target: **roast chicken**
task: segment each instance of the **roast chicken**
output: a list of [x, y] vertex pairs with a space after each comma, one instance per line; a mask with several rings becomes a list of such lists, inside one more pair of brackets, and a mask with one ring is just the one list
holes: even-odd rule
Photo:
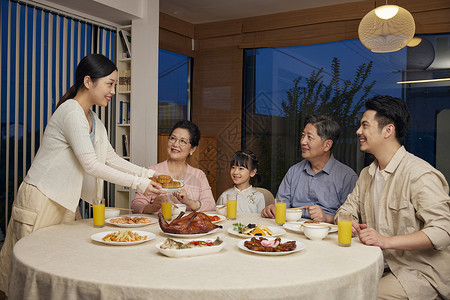
[[184, 212], [182, 212], [169, 224], [163, 217], [161, 211], [158, 215], [159, 219], [159, 224], [162, 231], [167, 233], [184, 234], [193, 234], [206, 233], [216, 228], [222, 228], [222, 226], [213, 224], [210, 219], [206, 214], [199, 212], [192, 212], [183, 218]]

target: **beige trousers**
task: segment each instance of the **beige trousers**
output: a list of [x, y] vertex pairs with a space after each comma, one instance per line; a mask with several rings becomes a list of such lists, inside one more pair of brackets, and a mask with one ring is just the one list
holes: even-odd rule
[[408, 298], [403, 288], [397, 278], [390, 272], [385, 272], [380, 280], [378, 288], [378, 300], [379, 300], [408, 299]]
[[12, 253], [14, 245], [22, 238], [37, 230], [45, 227], [75, 220], [75, 213], [68, 210], [47, 197], [34, 186], [23, 182], [20, 187], [16, 198], [13, 204], [11, 218], [7, 230], [5, 242], [0, 253], [0, 288], [7, 296], [8, 280]]

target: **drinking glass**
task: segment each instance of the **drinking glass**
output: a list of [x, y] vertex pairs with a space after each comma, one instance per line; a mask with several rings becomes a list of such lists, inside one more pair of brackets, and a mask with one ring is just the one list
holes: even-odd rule
[[161, 209], [163, 216], [165, 220], [171, 220], [172, 216], [172, 203], [170, 200], [168, 195], [166, 194], [167, 195], [162, 195], [163, 199], [162, 203], [161, 204]]
[[95, 227], [99, 228], [104, 227], [105, 221], [105, 199], [103, 198], [95, 198], [93, 201], [93, 206], [92, 204], [93, 210], [93, 221], [94, 227]]
[[350, 247], [351, 245], [352, 231], [352, 216], [350, 213], [344, 212], [340, 212], [338, 216], [338, 245], [344, 247]]
[[275, 219], [277, 224], [279, 225], [283, 225], [286, 221], [286, 198], [275, 198]]
[[230, 193], [232, 194], [227, 194], [227, 219], [230, 220], [234, 220], [236, 219], [237, 211], [237, 197], [235, 193]]

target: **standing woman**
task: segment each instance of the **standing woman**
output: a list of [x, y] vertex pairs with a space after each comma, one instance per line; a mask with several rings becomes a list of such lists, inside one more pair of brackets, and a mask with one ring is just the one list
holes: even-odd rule
[[60, 100], [54, 113], [48, 123], [38, 152], [20, 187], [12, 208], [12, 213], [3, 247], [0, 254], [0, 289], [7, 293], [11, 253], [16, 242], [27, 235], [41, 228], [73, 220], [80, 197], [90, 203], [97, 195], [97, 178], [136, 189], [145, 195], [157, 195], [161, 193], [157, 184], [148, 179], [154, 175], [156, 171], [137, 166], [119, 157], [110, 145], [104, 125], [90, 109], [94, 105], [106, 107], [114, 94], [118, 76], [116, 65], [102, 54], [90, 54], [82, 59], [76, 68], [76, 82]]

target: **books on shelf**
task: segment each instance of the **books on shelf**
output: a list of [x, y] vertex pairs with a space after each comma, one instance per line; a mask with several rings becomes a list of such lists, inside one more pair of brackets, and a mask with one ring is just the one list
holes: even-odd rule
[[119, 74], [118, 91], [121, 92], [126, 92], [131, 90], [131, 72], [128, 68], [127, 70], [119, 70]]
[[131, 57], [131, 36], [130, 32], [123, 30], [119, 30], [119, 34], [122, 44], [123, 50], [124, 48], [124, 52], [130, 59]]
[[122, 148], [123, 156], [126, 157], [130, 155], [130, 145], [129, 136], [127, 134], [123, 134], [122, 137]]
[[119, 112], [119, 124], [129, 124], [130, 122], [130, 103], [126, 101], [120, 101]]

